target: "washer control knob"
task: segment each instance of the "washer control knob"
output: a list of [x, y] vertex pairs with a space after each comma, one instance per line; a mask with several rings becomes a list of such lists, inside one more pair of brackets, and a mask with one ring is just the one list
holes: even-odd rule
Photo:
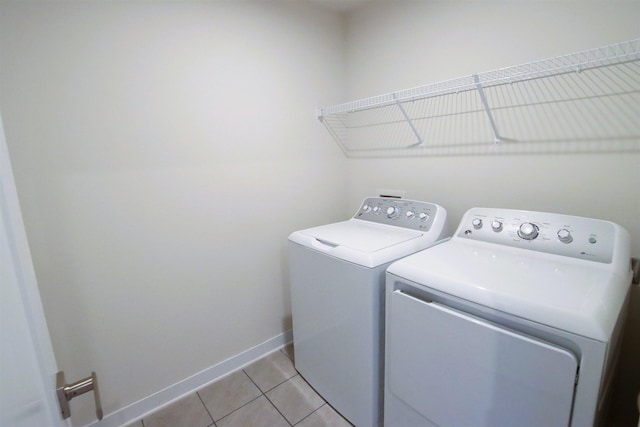
[[371, 211], [371, 207], [367, 204], [365, 204], [362, 209], [365, 213], [367, 213]]
[[557, 232], [557, 236], [560, 242], [565, 243], [570, 243], [574, 240], [569, 230], [565, 229], [561, 229]]
[[412, 211], [410, 210], [406, 212], [406, 215], [407, 219], [413, 219], [415, 217], [415, 213]]
[[491, 224], [492, 229], [496, 232], [500, 232], [503, 228], [503, 223], [497, 220], [493, 220]]
[[478, 229], [482, 228], [483, 223], [481, 218], [475, 218], [472, 220], [472, 224], [473, 228]]
[[427, 213], [423, 212], [418, 215], [420, 221], [424, 221], [428, 220], [429, 216]]
[[518, 236], [523, 239], [528, 240], [532, 240], [537, 237], [539, 233], [539, 229], [535, 224], [531, 223], [522, 223], [518, 230]]
[[379, 206], [375, 206], [374, 208], [373, 206], [373, 210], [372, 208], [374, 214], [379, 214], [380, 212], [380, 208]]
[[398, 212], [399, 212], [397, 207], [393, 206], [392, 206], [388, 208], [387, 209], [386, 213], [388, 218], [393, 218], [397, 216]]

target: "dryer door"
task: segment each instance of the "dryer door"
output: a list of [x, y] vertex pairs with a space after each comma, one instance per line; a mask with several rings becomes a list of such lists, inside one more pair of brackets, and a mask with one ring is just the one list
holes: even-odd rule
[[399, 399], [423, 417], [424, 425], [455, 426], [518, 427], [569, 426], [578, 363], [575, 355], [565, 349], [507, 329], [436, 303], [423, 301], [397, 290], [392, 293], [387, 326], [387, 386], [392, 397]]

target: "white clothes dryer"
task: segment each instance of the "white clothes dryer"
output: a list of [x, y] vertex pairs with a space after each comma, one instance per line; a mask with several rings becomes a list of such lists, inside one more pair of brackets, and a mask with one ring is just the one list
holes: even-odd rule
[[393, 263], [387, 271], [386, 358], [384, 418], [386, 427], [454, 426], [459, 427], [561, 427], [591, 427], [598, 424], [615, 364], [631, 281], [629, 234], [621, 227], [608, 221], [547, 213], [501, 209], [473, 208], [466, 213], [453, 237], [446, 242]]
[[446, 210], [437, 204], [411, 200], [369, 197], [365, 199], [355, 215], [349, 220], [294, 232], [289, 237], [290, 274], [295, 367], [316, 391], [350, 422], [359, 427], [380, 426], [382, 422], [384, 295], [385, 270], [390, 263], [400, 258], [431, 246], [445, 237], [447, 231]]

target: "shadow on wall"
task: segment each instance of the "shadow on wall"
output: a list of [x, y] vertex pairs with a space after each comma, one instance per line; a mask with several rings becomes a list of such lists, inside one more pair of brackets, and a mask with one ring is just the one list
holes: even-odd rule
[[613, 389], [606, 427], [633, 427], [639, 422], [640, 404], [640, 342], [638, 338], [640, 334], [640, 259], [633, 259], [634, 278], [630, 293], [629, 312], [624, 332], [618, 368], [613, 384]]

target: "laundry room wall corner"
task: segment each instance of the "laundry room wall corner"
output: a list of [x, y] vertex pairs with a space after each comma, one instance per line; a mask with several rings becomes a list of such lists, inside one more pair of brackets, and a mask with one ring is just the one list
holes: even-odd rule
[[[0, 2], [0, 105], [33, 259], [57, 361], [68, 378], [81, 378], [96, 370], [105, 416], [285, 332], [290, 326], [290, 306], [283, 257], [288, 235], [294, 230], [344, 217], [346, 210], [346, 160], [314, 116], [315, 107], [341, 97], [344, 68], [343, 21], [339, 14], [305, 2], [264, 2], [134, 1], [120, 2], [50, 1]], [[93, 405], [79, 398], [72, 403], [73, 425], [83, 425], [95, 418]]]

